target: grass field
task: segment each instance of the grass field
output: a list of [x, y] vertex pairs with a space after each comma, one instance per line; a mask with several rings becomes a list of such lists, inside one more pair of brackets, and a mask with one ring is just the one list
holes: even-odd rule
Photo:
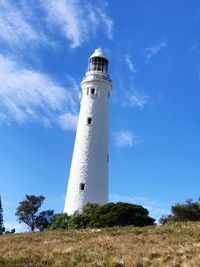
[[139, 267], [162, 266], [169, 267], [196, 267], [200, 266], [200, 222], [195, 223], [184, 223], [169, 225], [161, 227], [147, 227], [143, 228], [129, 227], [118, 227], [103, 229], [96, 229], [61, 231], [48, 231], [41, 233], [26, 233], [0, 236], [0, 266], [14, 267], [29, 266], [39, 267], [40, 266], [87, 267]]

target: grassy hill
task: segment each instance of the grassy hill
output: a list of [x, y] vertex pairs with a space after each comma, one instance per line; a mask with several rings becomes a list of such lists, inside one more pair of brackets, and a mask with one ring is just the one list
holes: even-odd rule
[[60, 231], [48, 231], [41, 233], [26, 233], [0, 236], [0, 266], [15, 267], [26, 266], [32, 266], [36, 267], [43, 266], [51, 266], [56, 267], [60, 266], [67, 267], [71, 267], [75, 266], [82, 267], [148, 267], [152, 266], [177, 267], [196, 267], [200, 266], [200, 222], [190, 223], [182, 223], [159, 227], [147, 227], [143, 228], [129, 227], [118, 227], [103, 229], [95, 229]]

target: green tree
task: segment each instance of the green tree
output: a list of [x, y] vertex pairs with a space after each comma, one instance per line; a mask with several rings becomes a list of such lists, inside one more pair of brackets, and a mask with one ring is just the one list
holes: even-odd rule
[[54, 212], [53, 210], [48, 210], [40, 212], [36, 218], [36, 224], [37, 230], [38, 228], [41, 232], [42, 231], [47, 228], [52, 224]]
[[19, 222], [22, 222], [26, 224], [31, 231], [33, 231], [36, 229], [43, 230], [50, 224], [51, 220], [51, 215], [53, 219], [53, 211], [50, 210], [42, 212], [43, 213], [38, 214], [38, 211], [42, 204], [45, 198], [44, 196], [26, 195], [25, 199], [19, 203], [19, 205], [16, 210], [16, 214], [19, 218], [18, 217]]
[[4, 234], [2, 233], [5, 232], [4, 222], [3, 217], [3, 209], [2, 205], [1, 196], [0, 197], [0, 235]]

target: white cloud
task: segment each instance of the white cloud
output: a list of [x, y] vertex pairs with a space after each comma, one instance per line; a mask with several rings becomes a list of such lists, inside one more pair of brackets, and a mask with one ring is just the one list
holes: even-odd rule
[[168, 215], [170, 212], [170, 206], [169, 202], [168, 204], [165, 203], [163, 204], [156, 200], [147, 199], [146, 197], [136, 196], [130, 196], [115, 194], [110, 194], [109, 196], [109, 200], [115, 202], [125, 202], [142, 205], [145, 208], [150, 212], [150, 215], [158, 221], [163, 215]]
[[[26, 44], [30, 45], [45, 42], [45, 44], [53, 44], [54, 42], [50, 41], [49, 32], [41, 29], [49, 26], [53, 33], [58, 30], [66, 38], [70, 41], [70, 46], [73, 48], [80, 46], [91, 37], [95, 35], [97, 30], [100, 30], [106, 34], [108, 38], [112, 38], [113, 32], [113, 20], [106, 14], [106, 2], [104, 5], [96, 3], [92, 4], [85, 0], [40, 0], [40, 2], [36, 9], [30, 7], [30, 6], [26, 1], [20, 0], [18, 2], [10, 0], [0, 0], [0, 40], [6, 41], [11, 47], [22, 47]], [[40, 17], [37, 14], [38, 9], [42, 12], [46, 11], [46, 16]]]
[[147, 103], [148, 99], [147, 95], [146, 95], [140, 91], [136, 90], [137, 89], [132, 89], [132, 90], [127, 92], [125, 98], [125, 99], [122, 105], [125, 106], [132, 107], [136, 107], [140, 109], [143, 109], [144, 107]]
[[166, 42], [160, 42], [160, 43], [156, 45], [145, 49], [145, 50], [147, 53], [146, 58], [146, 62], [148, 63], [152, 57], [158, 54], [162, 49], [166, 47]]
[[134, 64], [131, 59], [131, 56], [127, 54], [128, 55], [124, 55], [125, 62], [127, 63], [129, 70], [129, 71], [133, 73], [136, 72]]
[[122, 130], [120, 131], [115, 133], [115, 139], [116, 145], [120, 148], [127, 147], [131, 147], [135, 144], [140, 142], [136, 139], [136, 137], [131, 131], [127, 130]]
[[[97, 8], [96, 11], [97, 11], [96, 20], [99, 22], [96, 24], [100, 24], [104, 25], [105, 31], [108, 37], [108, 38], [112, 39], [113, 37], [113, 24], [114, 24], [112, 19], [100, 8]], [[99, 19], [98, 17], [99, 14]], [[93, 10], [93, 7], [92, 8]]]
[[28, 19], [23, 12], [23, 8], [21, 10], [10, 1], [8, 0], [1, 0], [0, 3], [0, 39], [1, 39], [7, 42], [11, 46], [15, 45], [22, 46], [23, 46], [23, 44], [28, 42], [31, 43], [38, 42], [46, 40], [45, 39], [43, 35], [38, 29], [36, 31], [33, 27], [29, 22]]
[[96, 30], [102, 28], [110, 39], [112, 37], [113, 27], [113, 22], [111, 18], [106, 14], [104, 9], [99, 7], [97, 3], [92, 6], [89, 2], [85, 1], [75, 0], [42, 0], [41, 2], [43, 6], [46, 10], [48, 15], [48, 24], [51, 26], [56, 26], [61, 32], [70, 42], [70, 47], [74, 48], [79, 46], [86, 41], [87, 41], [92, 34], [95, 34]]
[[[1, 82], [0, 89], [0, 121], [9, 124], [15, 121], [18, 123], [25, 123], [34, 120], [39, 121], [46, 126], [50, 126], [55, 123], [60, 125], [64, 129], [74, 129], [76, 123], [71, 119], [77, 117], [77, 98], [73, 95], [74, 89], [67, 90], [63, 87], [59, 85], [47, 75], [25, 68], [14, 61], [0, 54], [0, 78]], [[62, 118], [68, 113], [68, 122], [61, 124]], [[71, 87], [75, 87], [73, 83]]]
[[78, 119], [78, 115], [75, 115], [71, 113], [66, 113], [64, 114], [59, 116], [58, 121], [61, 127], [66, 130], [72, 130], [76, 129]]
[[10, 123], [6, 115], [5, 114], [0, 112], [0, 124], [6, 123], [4, 124], [10, 125]]

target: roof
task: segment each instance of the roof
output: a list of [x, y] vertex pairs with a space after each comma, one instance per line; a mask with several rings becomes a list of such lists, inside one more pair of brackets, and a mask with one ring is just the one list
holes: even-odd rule
[[97, 49], [96, 49], [92, 55], [91, 54], [90, 58], [95, 57], [101, 57], [107, 59], [107, 57], [102, 49], [103, 48], [99, 48]]

